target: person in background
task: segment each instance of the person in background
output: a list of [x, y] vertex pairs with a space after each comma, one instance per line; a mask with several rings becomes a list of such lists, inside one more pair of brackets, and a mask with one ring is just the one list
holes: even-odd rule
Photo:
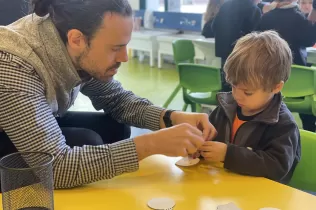
[[213, 38], [215, 37], [212, 27], [213, 20], [217, 14], [221, 6], [224, 2], [226, 0], [209, 0], [206, 11], [204, 15], [204, 21], [205, 23], [202, 31], [202, 35], [206, 38]]
[[[219, 10], [213, 21], [212, 26], [215, 36], [215, 52], [216, 56], [221, 58], [222, 69], [228, 56], [229, 56], [233, 49], [236, 41], [243, 36], [253, 31], [257, 26], [260, 21], [261, 16], [261, 12], [257, 5], [261, 0], [226, 0]], [[229, 84], [225, 82], [225, 76], [222, 70], [222, 90], [226, 92], [232, 90]]]
[[[311, 47], [315, 44], [316, 40], [316, 26], [310, 21], [305, 16], [298, 8], [297, 0], [279, 0], [278, 5], [275, 9], [265, 14], [264, 14], [258, 27], [258, 31], [274, 30], [278, 32], [282, 38], [288, 42], [293, 54], [293, 63], [297, 65], [307, 66], [307, 54], [306, 47]], [[316, 128], [315, 121], [316, 123], [316, 117], [312, 115], [300, 114], [304, 130], [315, 132]]]
[[313, 5], [313, 0], [299, 0], [299, 7], [302, 13], [303, 13], [307, 16], [306, 17], [309, 15], [313, 8], [312, 3]]

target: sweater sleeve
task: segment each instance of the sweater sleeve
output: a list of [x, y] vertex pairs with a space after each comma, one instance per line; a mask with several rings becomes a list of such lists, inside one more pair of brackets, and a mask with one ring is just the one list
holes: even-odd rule
[[62, 133], [60, 128], [55, 119], [45, 97], [45, 90], [44, 86], [36, 72], [32, 66], [18, 57], [0, 51], [0, 125], [6, 133], [18, 151], [31, 151], [46, 152], [54, 155], [53, 170], [55, 188], [69, 188], [86, 184], [104, 179], [108, 179], [127, 172], [131, 172], [138, 169], [138, 159], [135, 145], [133, 139], [127, 139], [114, 144], [96, 146], [70, 147], [66, 144], [66, 140]]
[[153, 130], [160, 130], [160, 116], [164, 109], [154, 105], [146, 99], [137, 96], [130, 91], [124, 90], [120, 83], [115, 80], [105, 83], [94, 79], [84, 85], [81, 91], [84, 95], [88, 96], [92, 102], [93, 106], [98, 110], [103, 109], [106, 114], [110, 114], [113, 118], [122, 123], [129, 124], [138, 127], [145, 128]]

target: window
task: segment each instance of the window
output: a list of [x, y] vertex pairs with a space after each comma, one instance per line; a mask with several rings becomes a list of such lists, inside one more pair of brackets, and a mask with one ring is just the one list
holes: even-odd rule
[[207, 5], [209, 0], [181, 0], [181, 12], [188, 13], [204, 13], [206, 10]]
[[[181, 12], [186, 13], [204, 13], [206, 10], [207, 5], [209, 0], [180, 0], [181, 6]], [[158, 11], [165, 11], [165, 0], [159, 0], [159, 7]]]
[[162, 11], [161, 12], [165, 11], [165, 0], [159, 0], [159, 7], [158, 11]]

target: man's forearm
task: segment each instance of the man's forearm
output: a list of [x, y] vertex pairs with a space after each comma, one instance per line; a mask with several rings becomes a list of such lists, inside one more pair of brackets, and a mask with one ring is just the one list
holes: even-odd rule
[[143, 134], [145, 135], [138, 136], [134, 138], [134, 142], [135, 144], [136, 150], [138, 157], [138, 161], [140, 161], [146, 158], [147, 157], [152, 156], [150, 155], [159, 154], [155, 150], [153, 142], [149, 134]]

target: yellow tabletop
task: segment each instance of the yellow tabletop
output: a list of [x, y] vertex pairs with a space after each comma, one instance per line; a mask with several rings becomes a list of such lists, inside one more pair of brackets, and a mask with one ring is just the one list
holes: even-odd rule
[[303, 210], [316, 209], [316, 196], [311, 195], [306, 193], [272, 181], [262, 178], [257, 178], [238, 175], [224, 170], [221, 166], [201, 161], [198, 165], [190, 167], [179, 167], [174, 164], [180, 158], [171, 158], [157, 155], [143, 160], [140, 164], [140, 170], [136, 172], [120, 176], [110, 180], [101, 181], [96, 183], [73, 189], [63, 190], [57, 190], [54, 192], [55, 210], [101, 210], [105, 209], [114, 210], [146, 210], [150, 209], [147, 205], [148, 200], [157, 197], [168, 197], [173, 199], [177, 203], [173, 210], [216, 210], [217, 205], [233, 202], [242, 210], [258, 210], [264, 207], [271, 207], [278, 208], [282, 210]]

